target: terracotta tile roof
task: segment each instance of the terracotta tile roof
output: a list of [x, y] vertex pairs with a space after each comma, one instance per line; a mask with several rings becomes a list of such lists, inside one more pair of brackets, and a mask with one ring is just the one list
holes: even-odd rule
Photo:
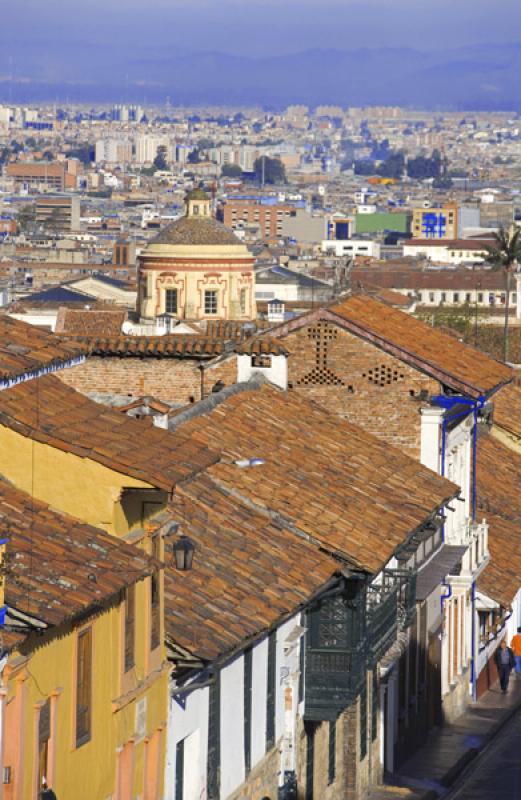
[[144, 428], [139, 421], [128, 417], [116, 410], [97, 403], [68, 386], [56, 377], [49, 375], [13, 387], [0, 392], [0, 424], [50, 446], [100, 463], [114, 470], [168, 491], [179, 481], [192, 475], [218, 460], [219, 456], [204, 445], [191, 441], [184, 435], [177, 436], [158, 427]]
[[521, 454], [513, 451], [490, 435], [484, 435], [478, 442], [477, 474], [478, 480], [478, 518], [485, 518], [489, 524], [489, 537], [490, 563], [478, 579], [478, 588], [492, 598], [506, 607], [510, 606], [520, 587], [521, 565], [521, 497], [519, 491], [519, 481], [521, 474]]
[[74, 337], [89, 351], [89, 355], [132, 357], [180, 358], [184, 357], [195, 358], [208, 358], [220, 355], [225, 351], [225, 341], [202, 336], [186, 334], [186, 335], [144, 336], [117, 336], [109, 337], [87, 336]]
[[57, 367], [84, 354], [86, 349], [80, 342], [62, 342], [53, 334], [7, 316], [3, 314], [0, 318], [0, 381], [4, 381], [45, 368]]
[[63, 333], [84, 336], [95, 336], [118, 337], [121, 333], [121, 327], [126, 318], [126, 310], [89, 310], [60, 307], [57, 314], [55, 330], [57, 334]]
[[442, 248], [461, 250], [468, 250], [482, 253], [486, 253], [487, 247], [494, 247], [495, 242], [494, 239], [487, 239], [483, 238], [475, 239], [470, 238], [468, 239], [452, 239], [454, 240], [444, 239], [437, 240], [431, 239], [409, 239], [404, 242], [404, 247], [414, 246]]
[[511, 380], [513, 373], [509, 367], [462, 343], [444, 334], [409, 315], [366, 296], [352, 296], [341, 303], [317, 310], [294, 321], [273, 327], [268, 334], [283, 338], [284, 333], [309, 323], [311, 319], [321, 318], [331, 320], [418, 368], [460, 391], [475, 397], [489, 393], [501, 385]]
[[244, 330], [243, 323], [230, 320], [208, 320], [206, 324], [206, 336], [215, 339], [227, 339], [242, 340], [246, 335], [247, 331]]
[[[316, 538], [328, 551], [341, 553], [357, 567], [374, 572], [385, 564], [398, 546], [440, 506], [459, 491], [455, 485], [438, 476], [401, 452], [295, 393], [284, 393], [266, 384], [257, 389], [244, 385], [226, 390], [173, 419], [171, 424], [194, 442], [224, 450], [223, 461], [208, 470], [214, 481], [229, 492], [237, 492], [261, 509], [271, 509], [288, 528], [293, 525], [305, 534]], [[242, 469], [234, 464], [234, 459], [259, 457], [265, 460], [263, 465]]]
[[151, 574], [157, 563], [138, 548], [119, 540], [107, 533], [54, 510], [0, 479], [0, 522], [4, 535], [8, 540], [6, 554], [5, 602], [13, 612], [21, 612], [50, 626], [54, 626], [96, 607], [113, 597], [123, 588]]
[[234, 497], [226, 496], [205, 474], [184, 485], [174, 496], [171, 509], [172, 519], [181, 522], [181, 531], [192, 539], [196, 545], [192, 571], [178, 572], [172, 564], [172, 545], [175, 537], [165, 539], [165, 624], [167, 637], [199, 658], [210, 661], [229, 652], [249, 638], [259, 635], [287, 614], [295, 613], [341, 566], [309, 542], [297, 536], [283, 526], [274, 524], [267, 515], [256, 512]]
[[252, 337], [245, 340], [236, 346], [235, 350], [238, 354], [257, 355], [287, 355], [288, 351], [284, 344], [280, 341], [267, 335], [266, 337]]
[[521, 437], [521, 387], [512, 383], [503, 388], [494, 395], [494, 424], [502, 428], [509, 433], [516, 437]]
[[244, 247], [232, 231], [213, 218], [202, 217], [183, 217], [175, 221], [163, 229], [155, 238], [151, 240], [151, 244], [170, 245], [231, 245]]
[[466, 290], [473, 291], [504, 290], [504, 277], [500, 271], [484, 270], [436, 270], [406, 269], [387, 269], [383, 266], [376, 268], [356, 268], [351, 273], [351, 284], [355, 286], [358, 282], [364, 285], [370, 284], [389, 289], [424, 290]]

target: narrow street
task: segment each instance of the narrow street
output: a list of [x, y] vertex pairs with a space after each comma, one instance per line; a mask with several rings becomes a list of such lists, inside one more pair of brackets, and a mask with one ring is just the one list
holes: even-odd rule
[[521, 709], [497, 736], [487, 749], [475, 760], [450, 793], [445, 796], [445, 800], [516, 800], [521, 799]]

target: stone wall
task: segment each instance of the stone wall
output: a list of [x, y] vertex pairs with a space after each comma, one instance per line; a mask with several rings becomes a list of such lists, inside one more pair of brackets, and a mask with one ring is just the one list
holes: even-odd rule
[[[367, 755], [361, 760], [360, 735], [360, 697], [336, 719], [336, 729], [334, 779], [330, 782], [329, 746], [330, 722], [322, 722], [314, 724], [313, 743], [314, 761], [313, 784], [313, 797], [322, 800], [362, 800], [374, 786], [381, 782], [383, 775], [383, 769], [380, 759], [380, 730], [378, 725], [376, 738], [372, 740], [371, 711], [373, 703], [371, 673], [368, 673], [367, 722]], [[297, 732], [298, 800], [306, 800], [306, 788], [308, 735], [311, 729], [299, 718]], [[379, 702], [378, 696], [374, 699]]]
[[284, 337], [284, 344], [289, 348], [289, 387], [318, 402], [334, 412], [404, 450], [417, 459], [420, 455], [420, 391], [425, 390], [430, 394], [439, 393], [439, 383], [370, 343], [330, 323], [321, 321], [297, 330]]
[[149, 395], [166, 402], [181, 406], [196, 402], [201, 399], [201, 391], [205, 397], [217, 381], [222, 380], [226, 385], [230, 385], [236, 381], [237, 369], [237, 360], [235, 356], [209, 367], [206, 362], [203, 376], [201, 376], [200, 361], [193, 359], [166, 359], [107, 356], [103, 357], [91, 356], [84, 363], [56, 373], [59, 378], [72, 387], [85, 394], [99, 393], [112, 394], [131, 399]]
[[280, 762], [280, 755], [277, 747], [269, 751], [266, 755], [251, 771], [246, 781], [234, 792], [228, 796], [227, 800], [261, 800], [261, 798], [267, 797], [271, 800], [276, 800], [278, 791], [278, 773]]

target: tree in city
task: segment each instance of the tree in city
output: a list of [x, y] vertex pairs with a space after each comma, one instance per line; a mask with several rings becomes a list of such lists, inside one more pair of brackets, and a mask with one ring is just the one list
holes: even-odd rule
[[71, 158], [76, 158], [87, 167], [95, 160], [95, 149], [94, 145], [88, 142], [84, 142], [78, 144], [69, 150], [68, 155]]
[[188, 163], [195, 164], [200, 163], [201, 160], [199, 151], [198, 149], [194, 149], [188, 154], [187, 161]]
[[160, 145], [157, 149], [157, 153], [153, 161], [154, 171], [164, 171], [168, 170], [168, 165], [166, 157], [167, 153], [167, 147], [164, 145]]
[[421, 156], [411, 159], [407, 162], [407, 173], [408, 177], [420, 180], [432, 178], [439, 178], [442, 174], [444, 165], [439, 150], [434, 150], [431, 157]]
[[365, 159], [361, 160], [356, 160], [354, 163], [354, 171], [355, 175], [366, 176], [374, 175], [376, 171], [375, 166], [373, 161]]
[[503, 360], [507, 362], [509, 354], [509, 309], [511, 278], [513, 273], [521, 262], [521, 229], [517, 228], [506, 229], [502, 227], [494, 235], [494, 244], [487, 247], [486, 261], [496, 270], [500, 270], [504, 273], [505, 287], [505, 303], [503, 345]]
[[258, 183], [271, 184], [281, 184], [286, 183], [286, 175], [284, 165], [280, 159], [263, 156], [256, 159], [254, 163], [254, 168], [255, 178]]
[[230, 163], [223, 165], [221, 171], [221, 175], [224, 177], [238, 178], [242, 177], [242, 168], [237, 164]]
[[376, 171], [379, 176], [387, 178], [400, 179], [403, 175], [405, 168], [405, 160], [402, 153], [393, 153], [391, 152], [387, 158], [378, 166]]
[[45, 229], [52, 233], [56, 233], [64, 227], [64, 222], [61, 210], [59, 208], [55, 208], [50, 213], [45, 221], [44, 225]]
[[18, 230], [25, 233], [33, 229], [36, 224], [36, 206], [33, 204], [23, 206], [17, 214], [16, 219]]

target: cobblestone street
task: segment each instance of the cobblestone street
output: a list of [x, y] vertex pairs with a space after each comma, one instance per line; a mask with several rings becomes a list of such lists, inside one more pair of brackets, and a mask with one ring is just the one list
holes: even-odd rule
[[496, 738], [469, 768], [453, 791], [447, 796], [447, 800], [495, 800], [499, 798], [503, 800], [518, 800], [521, 796], [521, 760], [520, 756], [521, 738], [521, 711], [518, 711]]

